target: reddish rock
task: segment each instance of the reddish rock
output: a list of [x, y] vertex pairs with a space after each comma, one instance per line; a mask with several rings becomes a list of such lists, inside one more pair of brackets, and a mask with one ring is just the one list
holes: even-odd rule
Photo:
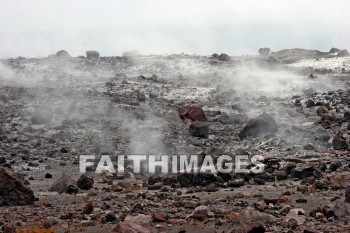
[[157, 175], [151, 175], [148, 179], [148, 183], [149, 185], [153, 185], [157, 183], [163, 182], [163, 180], [161, 176]]
[[153, 212], [152, 214], [152, 218], [153, 222], [165, 222], [167, 221], [167, 217], [165, 213], [160, 211], [156, 211], [158, 212]]
[[93, 204], [92, 202], [88, 202], [84, 207], [83, 209], [83, 213], [87, 214], [91, 214], [92, 213], [94, 209]]
[[188, 119], [192, 121], [207, 121], [207, 118], [202, 108], [198, 106], [192, 106], [185, 110], [186, 111], [180, 110], [178, 111], [179, 113], [180, 118], [183, 120]]
[[13, 172], [13, 171], [3, 167], [0, 167], [0, 206], [7, 205], [29, 205], [34, 203], [35, 199], [34, 193], [30, 188], [25, 182], [23, 177], [17, 173]]
[[111, 233], [151, 233], [151, 231], [147, 228], [137, 224], [129, 222], [120, 222], [112, 229]]

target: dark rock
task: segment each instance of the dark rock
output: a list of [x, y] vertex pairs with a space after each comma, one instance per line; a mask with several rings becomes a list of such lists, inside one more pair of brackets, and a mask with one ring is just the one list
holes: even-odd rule
[[95, 51], [86, 51], [86, 57], [90, 59], [91, 58], [98, 58], [100, 56], [99, 52]]
[[232, 58], [228, 55], [223, 53], [218, 56], [218, 60], [223, 61], [230, 61], [231, 59]]
[[265, 113], [261, 115], [254, 119], [249, 120], [243, 130], [239, 133], [239, 138], [243, 139], [250, 136], [252, 137], [256, 137], [260, 135], [266, 135], [276, 133], [278, 130], [278, 126], [275, 120], [269, 115]]
[[216, 184], [214, 183], [210, 183], [212, 184], [207, 185], [205, 190], [208, 192], [215, 192], [219, 190]]
[[331, 207], [327, 206], [326, 206], [322, 208], [322, 213], [327, 217], [325, 218], [336, 217], [335, 213]]
[[195, 174], [193, 178], [193, 185], [206, 186], [216, 181], [215, 176], [213, 174], [209, 173], [197, 173], [199, 174]]
[[304, 178], [313, 176], [315, 171], [314, 167], [310, 166], [311, 167], [303, 168], [298, 168], [294, 169], [291, 175], [292, 175], [292, 178], [298, 178], [300, 180], [304, 179]]
[[94, 183], [94, 179], [93, 178], [86, 175], [81, 175], [77, 182], [77, 186], [81, 189], [84, 190], [88, 190], [92, 188], [93, 188]]
[[346, 121], [350, 121], [350, 112], [348, 111], [344, 112], [343, 120], [344, 119]]
[[78, 191], [78, 189], [76, 186], [76, 181], [70, 176], [66, 173], [64, 172], [61, 176], [61, 177], [56, 180], [51, 186], [48, 191], [52, 192], [65, 193], [73, 193]]
[[240, 180], [236, 180], [232, 181], [229, 181], [227, 184], [228, 187], [239, 187], [244, 186], [244, 181]]
[[176, 176], [172, 176], [168, 177], [164, 177], [162, 183], [163, 181], [163, 184], [168, 186], [172, 186], [172, 187], [178, 183]]
[[307, 144], [303, 146], [303, 149], [306, 150], [315, 150], [315, 147], [311, 144]]
[[331, 163], [329, 167], [331, 171], [335, 171], [342, 166], [341, 162], [339, 161], [335, 161]]
[[192, 185], [193, 178], [194, 176], [193, 174], [183, 173], [184, 174], [180, 174], [177, 176], [177, 180], [181, 187], [188, 187]]
[[159, 183], [156, 183], [152, 185], [150, 185], [148, 186], [148, 190], [160, 190], [162, 188], [163, 184], [162, 182], [157, 182]]
[[207, 121], [207, 118], [202, 108], [198, 106], [191, 106], [186, 110], [184, 111], [180, 109], [178, 112], [179, 112], [179, 115], [182, 120], [188, 119], [192, 121]]
[[129, 222], [126, 221], [118, 223], [112, 230], [111, 233], [151, 233], [151, 231], [147, 228], [137, 224], [130, 222]]
[[221, 177], [224, 181], [225, 182], [226, 182], [232, 179], [232, 175], [230, 173], [226, 173], [222, 172], [219, 171], [217, 174], [217, 176]]
[[9, 169], [0, 166], [0, 206], [9, 205], [30, 205], [34, 203], [35, 199], [34, 193], [27, 185], [24, 180], [22, 176], [16, 173]]
[[88, 202], [84, 207], [83, 209], [83, 213], [86, 214], [91, 214], [92, 213], [94, 209], [93, 204], [92, 202]]
[[108, 212], [105, 216], [106, 223], [107, 222], [115, 222], [117, 219], [116, 215], [112, 212]]
[[288, 176], [288, 174], [284, 171], [278, 171], [276, 175], [276, 179], [279, 181], [282, 180], [286, 180]]
[[192, 136], [199, 137], [207, 138], [209, 134], [209, 128], [208, 124], [205, 123], [200, 121], [196, 121], [192, 122], [189, 128], [189, 132]]
[[148, 184], [150, 185], [154, 185], [156, 183], [163, 182], [163, 180], [161, 176], [159, 175], [151, 175], [148, 179]]
[[218, 119], [220, 123], [225, 124], [240, 124], [242, 121], [241, 117], [238, 116], [234, 117], [230, 116], [227, 114], [223, 112], [222, 112], [219, 118]]
[[347, 52], [349, 51], [345, 49], [340, 51], [337, 53], [338, 58], [339, 57], [346, 57], [350, 56], [349, 52]]
[[344, 150], [348, 148], [348, 145], [344, 136], [340, 134], [336, 134], [333, 139], [332, 144], [334, 149], [337, 150]]
[[315, 102], [312, 100], [310, 99], [305, 102], [305, 106], [306, 108], [310, 108], [315, 106]]
[[338, 53], [340, 50], [336, 48], [332, 48], [330, 51], [330, 53]]
[[345, 202], [350, 203], [350, 187], [347, 187], [345, 191]]
[[56, 57], [65, 58], [71, 57], [68, 52], [64, 50], [61, 50], [56, 53]]
[[258, 51], [261, 56], [263, 57], [267, 57], [268, 56], [270, 52], [270, 48], [260, 48]]
[[146, 97], [144, 93], [139, 93], [137, 96], [137, 100], [140, 101], [145, 101], [146, 99]]
[[45, 176], [46, 179], [48, 179], [52, 178], [52, 174], [48, 173], [46, 173]]

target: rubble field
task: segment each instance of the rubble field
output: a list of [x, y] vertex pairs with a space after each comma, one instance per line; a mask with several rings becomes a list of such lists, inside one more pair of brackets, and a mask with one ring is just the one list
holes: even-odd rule
[[[44, 58], [27, 58], [5, 59], [0, 61], [0, 231], [8, 233], [19, 232], [95, 232], [148, 233], [153, 232], [200, 233], [321, 232], [350, 232], [350, 148], [350, 57], [331, 53], [295, 50], [285, 50], [273, 53], [261, 49], [261, 56], [229, 56], [225, 54], [208, 56], [190, 55], [150, 55], [126, 54], [121, 57], [102, 57], [95, 51], [88, 51], [86, 57], [71, 57], [65, 50]], [[214, 172], [151, 174], [146, 171], [134, 173], [132, 163], [128, 164], [122, 174], [105, 171], [98, 174], [95, 170], [100, 156], [139, 155], [196, 155], [200, 158], [210, 155], [215, 160], [223, 154], [234, 158], [240, 155], [251, 157], [260, 155], [264, 170], [259, 173]], [[79, 168], [81, 155], [94, 155], [97, 159], [84, 175]], [[255, 164], [248, 164], [247, 168], [253, 168]]]

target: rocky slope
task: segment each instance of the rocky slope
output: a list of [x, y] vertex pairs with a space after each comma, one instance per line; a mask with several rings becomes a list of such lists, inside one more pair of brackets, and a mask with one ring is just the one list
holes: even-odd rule
[[[278, 62], [272, 62], [266, 51], [263, 57], [232, 57], [221, 55], [206, 57], [193, 55], [141, 56], [136, 53], [122, 57], [100, 57], [95, 51], [89, 51], [88, 57], [72, 57], [61, 51], [54, 56], [28, 59], [22, 58], [3, 60], [0, 64], [0, 226], [4, 232], [27, 232], [120, 232], [350, 232], [349, 217], [350, 197], [349, 124], [350, 118], [349, 57], [325, 56], [307, 57], [315, 52], [292, 54], [284, 52], [272, 54]], [[262, 174], [245, 173], [155, 174], [133, 174], [129, 165], [124, 174], [94, 173], [95, 165], [88, 169], [86, 176], [79, 173], [79, 155], [126, 155], [130, 154], [211, 155], [215, 158], [224, 154], [233, 157], [240, 155], [262, 155], [265, 168]]]

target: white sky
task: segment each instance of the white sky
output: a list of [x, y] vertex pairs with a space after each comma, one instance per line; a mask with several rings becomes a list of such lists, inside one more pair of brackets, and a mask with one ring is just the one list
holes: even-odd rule
[[72, 55], [84, 55], [86, 50], [98, 50], [102, 56], [115, 55], [120, 55], [127, 50], [137, 49], [140, 53], [145, 54], [193, 53], [207, 55], [215, 52], [219, 53], [224, 52], [232, 55], [255, 54], [260, 47], [269, 47], [274, 51], [285, 48], [304, 48], [328, 51], [331, 47], [350, 48], [350, 0], [212, 0], [0, 0], [0, 57], [6, 57], [27, 56], [32, 57], [49, 55], [61, 49], [65, 49]]

